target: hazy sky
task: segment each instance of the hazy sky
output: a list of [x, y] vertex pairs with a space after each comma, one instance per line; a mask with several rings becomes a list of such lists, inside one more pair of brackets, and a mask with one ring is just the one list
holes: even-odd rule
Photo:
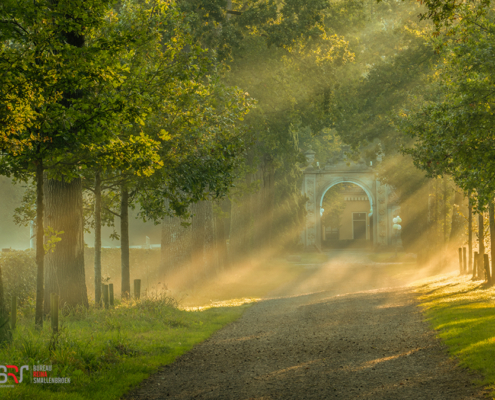
[[[30, 231], [30, 227], [19, 226], [15, 225], [12, 217], [15, 209], [20, 204], [24, 190], [24, 184], [13, 185], [9, 179], [0, 175], [0, 248], [10, 248], [23, 250], [29, 248]], [[156, 226], [151, 222], [144, 223], [140, 220], [134, 219], [138, 211], [130, 210], [130, 245], [145, 245], [145, 236], [149, 236], [151, 240], [151, 244], [160, 244], [160, 225]], [[112, 232], [112, 228], [104, 228], [102, 236], [102, 246], [116, 246], [120, 245], [120, 241], [111, 240], [108, 235]], [[88, 246], [92, 247], [94, 242], [94, 236], [92, 232], [91, 234], [85, 234], [85, 241]], [[116, 218], [116, 228], [119, 229], [119, 220]]]

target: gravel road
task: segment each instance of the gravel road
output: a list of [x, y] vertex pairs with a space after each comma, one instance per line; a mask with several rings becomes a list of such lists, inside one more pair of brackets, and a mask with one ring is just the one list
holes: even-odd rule
[[308, 268], [299, 280], [276, 291], [271, 296], [248, 309], [240, 319], [219, 331], [206, 341], [163, 368], [125, 398], [129, 400], [172, 399], [233, 399], [237, 400], [300, 399], [432, 399], [447, 400], [487, 398], [487, 392], [471, 382], [481, 377], [468, 372], [447, 356], [445, 349], [429, 328], [418, 309], [415, 294], [398, 279], [392, 280], [382, 272], [379, 266], [367, 265], [356, 257], [349, 257], [341, 253], [327, 265]]

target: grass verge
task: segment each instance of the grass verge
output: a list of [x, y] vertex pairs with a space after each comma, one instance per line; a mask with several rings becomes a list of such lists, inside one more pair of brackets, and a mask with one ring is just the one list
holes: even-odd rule
[[481, 281], [472, 281], [469, 276], [461, 276], [453, 274], [440, 275], [414, 283], [416, 289], [420, 294], [420, 300], [423, 311], [432, 328], [438, 331], [438, 335], [448, 347], [450, 354], [458, 359], [461, 365], [481, 373], [485, 377], [476, 383], [482, 385], [486, 385], [495, 395], [495, 288], [486, 287]]
[[[0, 388], [0, 399], [57, 400], [61, 399], [80, 400], [118, 399], [131, 388], [157, 370], [159, 366], [173, 362], [175, 358], [207, 338], [220, 328], [238, 318], [248, 305], [212, 308], [201, 311], [182, 311], [167, 297], [157, 297], [117, 305], [114, 309], [104, 310], [94, 308], [73, 310], [61, 319], [61, 328], [58, 335], [53, 336], [47, 322], [42, 331], [36, 331], [32, 326], [32, 319], [20, 321], [11, 342], [4, 344], [0, 349], [0, 365], [29, 365], [29, 376], [21, 384], [15, 384], [10, 377], [7, 384], [14, 384], [13, 388], [6, 387]], [[47, 373], [48, 377], [69, 377], [71, 381], [67, 384], [46, 384], [30, 383], [34, 365], [52, 365], [52, 371]]]

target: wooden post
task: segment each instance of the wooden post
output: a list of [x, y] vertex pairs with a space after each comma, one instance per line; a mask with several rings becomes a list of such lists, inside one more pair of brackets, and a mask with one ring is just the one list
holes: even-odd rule
[[462, 276], [463, 272], [463, 265], [462, 252], [462, 248], [458, 248], [459, 263], [460, 273]]
[[134, 296], [135, 300], [139, 300], [140, 298], [141, 280], [139, 279], [135, 279], [134, 282]]
[[473, 277], [474, 277], [473, 267], [472, 246], [472, 233], [473, 229], [472, 214], [472, 206], [471, 195], [469, 192], [468, 203], [468, 273], [469, 273], [473, 272]]
[[490, 271], [489, 257], [487, 253], [483, 255], [484, 259], [484, 270], [485, 280], [489, 283], [491, 282]]
[[58, 333], [58, 317], [59, 297], [56, 293], [51, 293], [50, 298], [50, 306], [51, 320], [52, 332], [54, 333]]
[[114, 307], [114, 291], [113, 284], [110, 284], [108, 285], [109, 289], [109, 302], [110, 306]]
[[102, 286], [103, 296], [103, 300], [105, 309], [108, 309], [109, 307], [109, 294], [108, 285], [104, 284]]
[[493, 286], [495, 277], [494, 279], [495, 272], [493, 263], [495, 259], [495, 206], [493, 201], [492, 199], [489, 203], [489, 226], [490, 230], [491, 258], [491, 268], [492, 266], [490, 280], [489, 284]]
[[464, 247], [462, 248], [463, 254], [463, 268], [464, 274], [466, 274], [468, 273], [467, 258], [467, 252], [466, 247]]
[[484, 279], [484, 258], [483, 256], [485, 252], [484, 249], [484, 224], [483, 213], [479, 213], [478, 216], [478, 245], [480, 257], [479, 256], [478, 267], [478, 279]]
[[474, 252], [473, 260], [472, 277], [473, 280], [477, 278], [477, 272], [478, 256], [478, 252]]
[[11, 329], [14, 330], [15, 330], [16, 325], [17, 307], [17, 297], [15, 296], [12, 297], [11, 317]]

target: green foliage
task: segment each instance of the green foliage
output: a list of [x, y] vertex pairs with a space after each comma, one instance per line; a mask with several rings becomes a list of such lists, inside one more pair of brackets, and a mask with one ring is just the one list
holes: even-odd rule
[[44, 235], [45, 241], [44, 246], [45, 254], [50, 253], [48, 252], [53, 252], [56, 246], [56, 243], [60, 242], [62, 239], [60, 236], [64, 234], [64, 231], [57, 231], [52, 228], [53, 227], [47, 226], [44, 231]]
[[491, 44], [495, 30], [493, 15], [489, 14], [485, 17], [479, 17], [476, 23], [468, 19], [450, 29], [448, 36], [443, 36], [431, 42], [437, 46], [442, 58], [435, 66], [436, 72], [424, 94], [424, 98], [419, 100], [416, 107], [402, 111], [398, 125], [401, 130], [416, 140], [413, 147], [404, 150], [412, 156], [416, 166], [423, 170], [430, 176], [449, 174], [464, 192], [474, 194], [476, 199], [474, 204], [476, 209], [483, 210], [492, 198], [495, 188], [492, 177], [495, 166], [492, 146], [493, 138], [493, 114], [492, 107], [493, 99], [492, 88], [495, 77], [493, 73], [494, 58]]
[[36, 266], [33, 251], [9, 251], [0, 253], [0, 264], [2, 268], [2, 277], [4, 289], [4, 295], [6, 304], [10, 304], [11, 298], [15, 295], [18, 299], [20, 305], [25, 304], [30, 302], [34, 298], [36, 289]]

